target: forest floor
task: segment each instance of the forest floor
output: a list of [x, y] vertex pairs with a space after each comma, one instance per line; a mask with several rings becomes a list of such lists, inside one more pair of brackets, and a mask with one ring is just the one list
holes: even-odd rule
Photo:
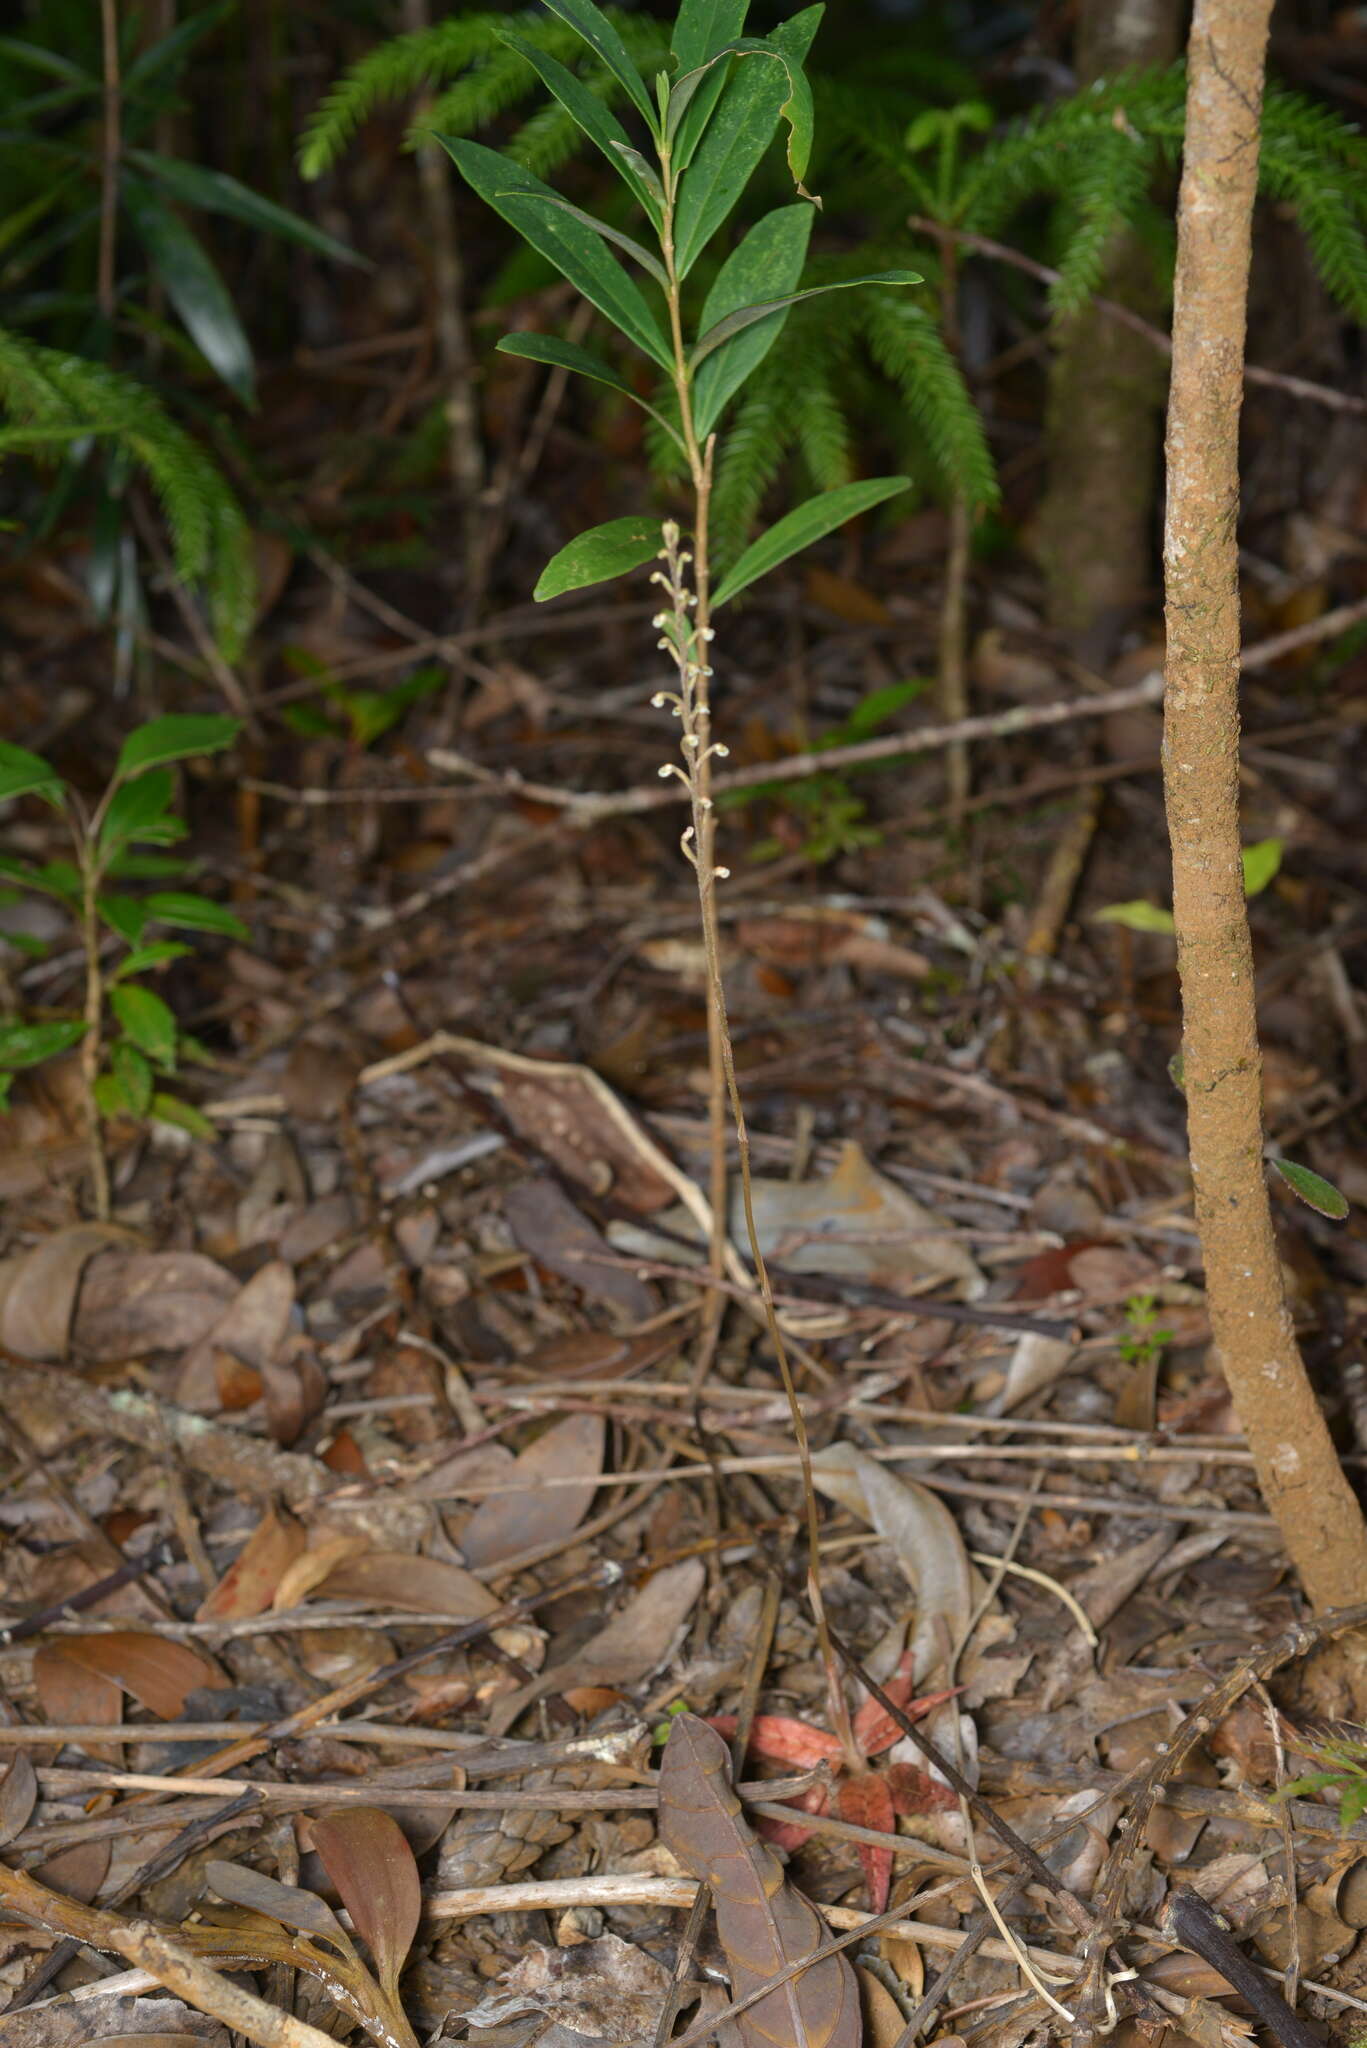
[[[280, 1949], [278, 1882], [344, 1901], [382, 1973], [405, 1916], [384, 1891], [396, 1859], [371, 1810], [394, 1815], [415, 1851], [425, 1901], [400, 1995], [413, 2030], [497, 2044], [650, 2043], [680, 1967], [684, 2007], [715, 1997], [721, 1959], [709, 1925], [683, 1941], [693, 1876], [656, 1832], [659, 1745], [679, 1710], [714, 1719], [736, 1751], [751, 1813], [836, 1930], [889, 1903], [899, 1918], [857, 1948], [870, 2042], [889, 2048], [948, 1958], [961, 1957], [923, 2029], [993, 2046], [1037, 2036], [1049, 2011], [981, 1904], [973, 1869], [1000, 1895], [1018, 1866], [886, 1712], [864, 1700], [853, 1760], [836, 1740], [810, 1611], [797, 1455], [772, 1351], [741, 1270], [708, 1377], [694, 1384], [707, 1281], [695, 1216], [707, 1173], [707, 1045], [695, 900], [661, 766], [673, 744], [644, 600], [631, 584], [545, 607], [495, 600], [468, 630], [443, 630], [440, 581], [268, 543], [248, 728], [235, 752], [185, 775], [196, 882], [245, 920], [251, 944], [205, 941], [157, 982], [203, 1055], [177, 1082], [213, 1133], [111, 1124], [112, 1224], [91, 1224], [75, 1066], [35, 1069], [0, 1122], [3, 1547], [0, 1551], [0, 1837], [4, 1861], [72, 1901], [212, 1933], [270, 2003], [345, 2035], [337, 1978], [307, 1973], [311, 1905]], [[1110, 1848], [1125, 1936], [1122, 2034], [1156, 2020], [1210, 2048], [1246, 2037], [1247, 2011], [1157, 1924], [1178, 1872], [1336, 2036], [1360, 2032], [1367, 2009], [1367, 1870], [1360, 1762], [1290, 1803], [1276, 1788], [1325, 1766], [1326, 1700], [1245, 1661], [1303, 1616], [1210, 1349], [1173, 1057], [1180, 1039], [1150, 637], [1097, 677], [1050, 639], [1027, 571], [981, 562], [970, 589], [972, 702], [989, 717], [1069, 700], [1067, 718], [974, 741], [970, 807], [950, 821], [930, 699], [945, 524], [935, 511], [834, 544], [738, 614], [718, 675], [718, 718], [738, 784], [721, 811], [725, 973], [754, 1156], [758, 1218], [816, 1454], [825, 1603], [837, 1634], [901, 1707], [943, 1694], [924, 1727], [1076, 1900], [1091, 1898]], [[1335, 1183], [1353, 1206], [1337, 1225], [1273, 1190], [1303, 1348], [1352, 1471], [1367, 1458], [1363, 752], [1367, 666], [1335, 605], [1362, 613], [1360, 563], [1249, 611], [1246, 838], [1266, 851], [1253, 902], [1271, 1144]], [[56, 556], [12, 584], [4, 733], [92, 783], [136, 714], [216, 703], [169, 607], [150, 699], [112, 703], [68, 565]], [[57, 1921], [0, 1928], [0, 2044], [219, 2037]], [[1083, 1943], [1076, 1915], [1036, 1881], [997, 1909], [1065, 2007]], [[46, 960], [7, 959], [9, 995], [28, 1014], [72, 1004], [80, 958], [54, 912]], [[545, 497], [512, 518], [500, 590], [529, 589], [544, 554]], [[896, 733], [896, 758], [777, 781], [794, 755]], [[407, 710], [370, 742], [378, 691], [419, 669]], [[37, 807], [17, 821], [29, 855], [58, 858], [58, 821]], [[1173, 1778], [1128, 1844], [1115, 1826], [1155, 1770]], [[587, 451], [551, 433], [548, 463], [571, 491]], [[1216, 1725], [1192, 1733], [1195, 1705], [1233, 1671]]]

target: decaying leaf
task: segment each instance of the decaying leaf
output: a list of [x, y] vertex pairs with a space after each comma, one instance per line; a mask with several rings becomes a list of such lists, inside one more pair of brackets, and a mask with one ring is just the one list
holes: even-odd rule
[[374, 1807], [351, 1807], [312, 1822], [312, 1841], [358, 1932], [368, 1945], [380, 1986], [391, 2000], [397, 1999], [398, 1981], [416, 1932], [421, 1910], [421, 1887], [413, 1851], [398, 1824], [388, 1813]]
[[229, 2033], [218, 2021], [163, 1993], [139, 1996], [123, 1995], [88, 1998], [75, 2003], [64, 1999], [0, 2015], [0, 2048], [229, 2048]]
[[322, 1583], [322, 1591], [329, 1597], [359, 1599], [408, 1611], [446, 1614], [472, 1620], [495, 1609], [500, 1603], [482, 1582], [457, 1566], [441, 1560], [400, 1552], [371, 1551], [336, 1566]]
[[[718, 1735], [697, 1717], [685, 1713], [674, 1720], [659, 1777], [659, 1823], [661, 1839], [685, 1869], [712, 1889], [718, 1936], [727, 1959], [733, 1997], [744, 1997], [821, 1945], [826, 1933], [814, 1908], [785, 1878], [777, 1857], [751, 1831], [729, 1781], [727, 1747]], [[862, 2032], [857, 1981], [843, 1952], [814, 1965], [764, 1997], [737, 2018], [747, 2048], [859, 2048]]]
[[659, 1306], [654, 1290], [627, 1267], [618, 1262], [598, 1229], [551, 1179], [544, 1177], [521, 1182], [504, 1193], [504, 1213], [515, 1242], [542, 1266], [570, 1281], [586, 1296], [618, 1308], [626, 1321], [639, 1322], [649, 1318]]
[[296, 1296], [293, 1270], [282, 1260], [271, 1260], [250, 1277], [199, 1342], [193, 1344], [181, 1362], [175, 1395], [179, 1405], [214, 1413], [222, 1405], [223, 1355], [259, 1378], [281, 1350], [288, 1334]]
[[39, 1362], [58, 1362], [67, 1356], [72, 1317], [86, 1264], [96, 1253], [114, 1244], [129, 1246], [137, 1243], [130, 1233], [114, 1225], [85, 1222], [54, 1233], [28, 1251], [0, 1263], [0, 1343], [23, 1358]]
[[236, 1559], [197, 1611], [198, 1620], [238, 1620], [268, 1611], [287, 1568], [306, 1549], [307, 1533], [301, 1524], [286, 1512], [270, 1509], [264, 1514]]
[[204, 1338], [239, 1291], [239, 1282], [214, 1260], [194, 1252], [145, 1253], [118, 1248], [99, 1251], [86, 1268], [77, 1299], [71, 1334], [72, 1347], [94, 1362], [110, 1363], [160, 1350], [179, 1350]]
[[[505, 1558], [570, 1535], [588, 1511], [601, 1471], [607, 1426], [601, 1413], [569, 1415], [549, 1428], [519, 1455], [500, 1483], [517, 1487], [518, 1491], [489, 1495], [479, 1506], [459, 1538], [467, 1564], [476, 1568], [495, 1565]], [[583, 1486], [547, 1485], [546, 1481], [582, 1477]]]
[[911, 1645], [913, 1680], [919, 1685], [961, 1640], [972, 1615], [981, 1588], [953, 1517], [941, 1499], [927, 1489], [900, 1478], [847, 1442], [838, 1442], [815, 1455], [813, 1462], [816, 1487], [873, 1527], [890, 1544], [917, 1597], [917, 1617]]
[[74, 1635], [60, 1640], [59, 1651], [68, 1661], [122, 1688], [150, 1712], [167, 1721], [183, 1718], [187, 1695], [200, 1687], [214, 1688], [225, 1684], [224, 1674], [213, 1660], [183, 1643], [142, 1632], [118, 1631], [104, 1634]]
[[499, 2025], [517, 2013], [536, 2012], [552, 2016], [571, 2044], [601, 2043], [606, 2048], [636, 2048], [653, 2038], [671, 1982], [669, 1971], [646, 1952], [615, 1935], [607, 1934], [566, 1948], [550, 1948], [536, 1942], [502, 1979], [502, 1989], [463, 2015], [466, 2025], [477, 2029]]

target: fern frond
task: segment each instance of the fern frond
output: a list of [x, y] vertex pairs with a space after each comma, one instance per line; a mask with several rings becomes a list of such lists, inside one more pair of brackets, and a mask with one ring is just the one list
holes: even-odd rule
[[13, 423], [0, 428], [0, 456], [8, 451], [43, 460], [92, 438], [110, 443], [145, 472], [160, 502], [170, 535], [176, 573], [186, 581], [205, 583], [217, 636], [229, 659], [240, 650], [250, 624], [254, 594], [254, 569], [247, 522], [223, 474], [194, 439], [172, 420], [152, 393], [132, 379], [82, 358], [40, 346], [0, 329], [0, 402]]
[[[312, 179], [332, 167], [354, 139], [363, 123], [382, 107], [420, 91], [436, 91], [439, 97], [405, 138], [407, 148], [417, 145], [430, 129], [466, 136], [488, 125], [540, 86], [534, 68], [501, 41], [498, 30], [513, 21], [523, 40], [579, 70], [586, 84], [611, 104], [625, 96], [616, 80], [598, 63], [569, 24], [547, 13], [509, 15], [487, 11], [448, 19], [423, 30], [393, 38], [361, 59], [332, 87], [306, 125], [298, 154], [302, 174]], [[646, 75], [669, 64], [668, 36], [659, 23], [611, 6], [605, 9], [633, 58]], [[524, 160], [540, 174], [563, 159], [563, 154]], [[580, 133], [564, 116], [564, 135], [578, 146]]]
[[1363, 233], [1367, 207], [1367, 148], [1355, 129], [1295, 94], [1275, 90], [1268, 98], [1269, 113], [1259, 163], [1259, 182], [1262, 192], [1289, 205], [1295, 213], [1325, 290], [1360, 324], [1367, 319], [1367, 238]]
[[1151, 143], [1131, 129], [1112, 127], [1097, 137], [1086, 151], [1079, 150], [1067, 176], [1062, 215], [1064, 229], [1057, 281], [1049, 288], [1051, 310], [1061, 318], [1075, 312], [1102, 288], [1107, 251], [1119, 230], [1132, 226], [1145, 204], [1153, 177], [1155, 154]]
[[750, 381], [724, 438], [711, 500], [710, 532], [713, 567], [719, 574], [738, 556], [748, 541], [766, 490], [779, 472], [792, 439], [793, 417], [772, 377], [763, 375], [775, 358], [771, 356]]
[[1000, 495], [995, 469], [976, 405], [931, 313], [902, 289], [874, 287], [860, 297], [859, 316], [872, 357], [884, 374], [897, 385], [910, 417], [918, 426], [941, 483], [961, 493], [974, 512], [996, 505]]

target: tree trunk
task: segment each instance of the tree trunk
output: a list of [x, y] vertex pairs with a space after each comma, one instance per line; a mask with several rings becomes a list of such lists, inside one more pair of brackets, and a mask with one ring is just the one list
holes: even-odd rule
[[[1048, 618], [1094, 666], [1105, 668], [1127, 621], [1136, 614], [1150, 581], [1165, 365], [1150, 341], [1089, 306], [1061, 324], [1050, 374], [1048, 417], [1049, 485], [1040, 513], [1039, 546], [1046, 577]], [[1075, 67], [1081, 87], [1128, 70], [1169, 65], [1179, 51], [1179, 0], [1082, 0]], [[1128, 228], [1114, 234], [1105, 256], [1100, 294], [1153, 318], [1162, 315], [1162, 296], [1151, 253]]]
[[1341, 1469], [1298, 1351], [1275, 1245], [1263, 1158], [1261, 1079], [1251, 946], [1241, 868], [1238, 766], [1239, 733], [1238, 446], [1252, 212], [1256, 183], [1264, 57], [1272, 0], [1196, 0], [1190, 41], [1185, 149], [1180, 198], [1167, 452], [1168, 489], [1164, 547], [1167, 642], [1164, 773], [1183, 1009], [1183, 1073], [1196, 1208], [1213, 1334], [1263, 1490], [1307, 1595], [1318, 1610], [1367, 1598], [1367, 1526]]

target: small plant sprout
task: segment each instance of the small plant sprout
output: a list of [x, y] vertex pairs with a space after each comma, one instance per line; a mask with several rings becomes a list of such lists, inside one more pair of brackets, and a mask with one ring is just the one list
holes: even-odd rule
[[[225, 907], [199, 894], [162, 886], [137, 896], [116, 885], [131, 881], [164, 883], [183, 873], [185, 861], [163, 851], [186, 837], [187, 825], [171, 808], [175, 784], [170, 763], [223, 750], [235, 740], [241, 721], [225, 716], [169, 715], [136, 728], [123, 743], [112, 777], [92, 812], [46, 760], [20, 747], [0, 742], [0, 802], [33, 795], [63, 816], [70, 835], [74, 858], [37, 865], [9, 856], [0, 857], [0, 874], [11, 898], [19, 890], [37, 892], [61, 903], [77, 924], [84, 961], [84, 1014], [31, 1022], [0, 1022], [0, 1106], [7, 1099], [14, 1073], [79, 1047], [96, 1215], [107, 1219], [111, 1195], [100, 1120], [120, 1115], [158, 1119], [204, 1137], [213, 1129], [193, 1106], [158, 1087], [159, 1078], [175, 1074], [179, 1056], [193, 1049], [165, 1000], [144, 979], [191, 950], [179, 940], [148, 936], [159, 926], [246, 939], [246, 927]], [[33, 953], [44, 949], [33, 939], [0, 930], [11, 945]], [[111, 964], [108, 950], [123, 954]]]
[[[919, 273], [890, 269], [803, 290], [800, 284], [816, 202], [803, 186], [812, 140], [812, 101], [802, 64], [823, 10], [810, 6], [761, 38], [743, 35], [748, 0], [683, 0], [672, 30], [671, 67], [646, 80], [614, 23], [589, 0], [546, 0], [622, 89], [645, 152], [600, 97], [560, 60], [508, 28], [499, 30], [620, 177], [644, 221], [642, 241], [583, 211], [508, 157], [463, 138], [438, 137], [469, 184], [581, 293], [659, 375], [652, 403], [614, 363], [576, 344], [532, 332], [508, 335], [497, 346], [507, 354], [573, 371], [610, 387], [651, 413], [686, 465], [691, 497], [690, 530], [639, 515], [616, 519], [573, 538], [547, 565], [533, 593], [540, 600], [626, 574], [654, 560], [652, 579], [665, 598], [653, 624], [677, 681], [653, 700], [680, 721], [680, 759], [661, 770], [684, 785], [692, 813], [680, 846], [696, 877], [708, 993], [711, 1279], [693, 1380], [699, 1388], [711, 1366], [721, 1322], [728, 1255], [727, 1109], [735, 1131], [749, 1244], [764, 1312], [787, 1392], [804, 1477], [810, 1556], [809, 1586], [832, 1695], [833, 1724], [853, 1759], [857, 1754], [822, 1610], [818, 1577], [817, 1518], [805, 1430], [754, 1226], [746, 1129], [731, 1053], [720, 961], [716, 891], [729, 872], [717, 863], [712, 768], [725, 751], [712, 736], [715, 618], [724, 605], [800, 550], [907, 487], [907, 477], [889, 476], [837, 486], [792, 509], [742, 551], [714, 587], [709, 522], [715, 460], [727, 407], [777, 343], [791, 307], [827, 291], [921, 283]], [[796, 200], [764, 215], [729, 248], [698, 308], [688, 278], [704, 249], [718, 238], [781, 123]]]
[[1158, 1324], [1159, 1304], [1154, 1293], [1137, 1293], [1126, 1300], [1125, 1307], [1126, 1328], [1118, 1343], [1120, 1356], [1132, 1365], [1160, 1361], [1164, 1348], [1173, 1341], [1174, 1331]]

